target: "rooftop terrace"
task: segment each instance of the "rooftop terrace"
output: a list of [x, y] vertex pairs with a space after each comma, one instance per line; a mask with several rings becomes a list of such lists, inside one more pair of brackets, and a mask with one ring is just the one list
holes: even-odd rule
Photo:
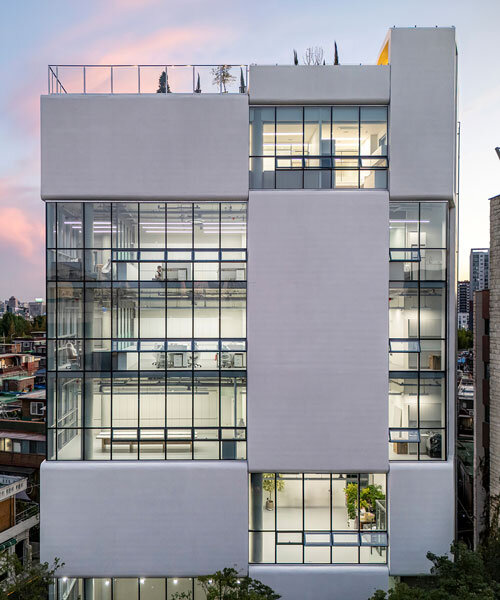
[[248, 88], [248, 65], [48, 65], [48, 94], [142, 94], [169, 93], [229, 93], [233, 94], [246, 93]]

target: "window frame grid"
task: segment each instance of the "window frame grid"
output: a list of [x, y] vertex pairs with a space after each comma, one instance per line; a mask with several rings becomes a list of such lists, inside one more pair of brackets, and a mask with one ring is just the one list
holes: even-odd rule
[[[450, 235], [448, 206], [446, 202], [440, 201], [412, 200], [408, 201], [390, 201], [390, 206], [405, 205], [418, 205], [417, 227], [418, 239], [418, 248], [398, 248], [390, 245], [389, 252], [389, 262], [407, 262], [418, 263], [417, 270], [417, 278], [409, 281], [390, 277], [389, 285], [404, 283], [416, 283], [417, 295], [417, 301], [418, 337], [409, 339], [419, 342], [420, 348], [418, 354], [418, 366], [417, 370], [399, 371], [389, 370], [389, 380], [396, 377], [401, 378], [413, 378], [417, 374], [417, 427], [389, 427], [389, 444], [401, 442], [390, 442], [390, 431], [401, 429], [418, 429], [419, 438], [423, 429], [442, 433], [442, 458], [422, 458], [421, 441], [417, 444], [417, 461], [444, 462], [448, 460], [448, 379], [447, 374], [449, 366], [448, 338], [449, 274], [448, 266]], [[430, 286], [433, 282], [443, 289], [444, 305], [444, 337], [431, 337], [421, 338], [421, 290]], [[443, 379], [444, 423], [442, 427], [421, 427], [420, 419], [421, 411], [420, 401], [421, 395], [421, 380], [431, 378], [432, 373], [441, 374]], [[446, 206], [445, 220], [444, 225], [446, 233], [445, 242], [447, 247], [429, 246], [422, 246], [422, 205], [433, 205], [433, 204]], [[442, 368], [434, 371], [423, 369], [421, 363], [422, 341], [438, 341], [444, 344], [444, 358], [441, 362]], [[440, 250], [444, 254], [445, 260], [443, 277], [439, 279], [422, 279], [423, 262], [422, 251]], [[397, 260], [391, 258], [391, 252], [418, 252], [419, 260]], [[390, 462], [416, 462], [410, 458], [390, 458]], [[399, 338], [388, 338], [394, 340]]]
[[[277, 109], [282, 107], [275, 105], [251, 105], [249, 110], [262, 108], [273, 109], [274, 113], [274, 154], [256, 154], [252, 147], [252, 152], [249, 156], [250, 163], [249, 174], [252, 173], [251, 163], [253, 159], [274, 159], [273, 180], [273, 185], [269, 187], [256, 188], [249, 185], [249, 190], [274, 189], [338, 189], [342, 190], [355, 189], [366, 189], [373, 190], [389, 188], [389, 145], [388, 141], [389, 125], [389, 114], [388, 105], [350, 105], [350, 108], [356, 108], [358, 116], [358, 153], [350, 155], [333, 154], [333, 108], [349, 105], [339, 105], [297, 106], [293, 108], [300, 108], [302, 113], [302, 153], [294, 155], [280, 155], [276, 154], [277, 136]], [[375, 159], [377, 156], [361, 154], [361, 108], [386, 108], [386, 130], [387, 150], [385, 155], [380, 155], [380, 159], [385, 159], [386, 167], [362, 167], [362, 159]], [[304, 155], [305, 137], [305, 127], [306, 123], [305, 108], [328, 108], [330, 112], [329, 126], [330, 144], [330, 153], [322, 155]], [[362, 171], [384, 171], [386, 175], [386, 185], [381, 188], [361, 188], [361, 175]], [[286, 187], [277, 187], [276, 172], [296, 172], [301, 171], [301, 187], [290, 188]], [[305, 187], [305, 172], [329, 172], [329, 186], [316, 188]], [[333, 185], [335, 171], [342, 172], [357, 171], [357, 187]], [[318, 160], [325, 159], [330, 159], [330, 167], [306, 167], [304, 162], [308, 159]], [[299, 160], [303, 163], [300, 168], [292, 167], [278, 167], [278, 159]], [[340, 159], [358, 160], [358, 167], [336, 167], [336, 160]]]
[[[140, 208], [142, 204], [139, 200], [125, 204], [137, 205], [137, 248], [114, 247], [113, 243], [117, 238], [118, 228], [114, 234], [113, 227], [115, 220], [114, 210], [119, 203], [111, 201], [103, 203], [109, 205], [111, 223], [110, 232], [110, 245], [91, 249], [86, 244], [86, 206], [92, 203], [74, 202], [81, 206], [82, 222], [82, 239], [81, 248], [71, 250], [82, 251], [81, 280], [60, 278], [57, 267], [58, 253], [58, 231], [59, 205], [68, 202], [46, 202], [46, 224], [49, 225], [48, 210], [53, 211], [55, 229], [52, 247], [48, 247], [48, 227], [46, 227], [46, 267], [48, 267], [49, 250], [55, 253], [55, 278], [46, 279], [46, 297], [49, 298], [48, 291], [49, 287], [55, 291], [52, 305], [54, 337], [48, 337], [48, 344], [53, 346], [55, 352], [53, 369], [48, 369], [48, 385], [53, 387], [50, 399], [52, 428], [47, 420], [45, 429], [48, 442], [52, 441], [53, 449], [47, 442], [46, 460], [76, 460], [59, 458], [59, 436], [77, 432], [74, 437], [79, 436], [79, 460], [113, 460], [113, 441], [110, 442], [109, 455], [101, 459], [87, 458], [87, 431], [102, 430], [109, 431], [111, 438], [115, 430], [137, 430], [137, 446], [136, 457], [126, 460], [204, 460], [195, 456], [199, 444], [210, 443], [218, 443], [218, 460], [246, 460], [246, 425], [248, 418], [247, 393], [245, 392], [245, 426], [222, 426], [222, 382], [224, 378], [244, 379], [246, 389], [247, 375], [246, 367], [247, 345], [246, 337], [221, 337], [222, 317], [222, 289], [244, 289], [245, 335], [247, 316], [247, 291], [246, 280], [221, 280], [221, 271], [220, 267], [218, 280], [209, 281], [218, 292], [218, 338], [206, 338], [194, 337], [195, 303], [195, 279], [189, 280], [191, 291], [191, 337], [183, 338], [169, 338], [167, 328], [167, 292], [169, 282], [165, 279], [161, 288], [165, 290], [164, 301], [165, 337], [156, 339], [164, 340], [164, 352], [167, 356], [167, 342], [184, 341], [189, 340], [191, 344], [191, 356], [194, 357], [196, 342], [212, 341], [217, 343], [218, 368], [210, 370], [196, 368], [193, 359], [190, 368], [180, 370], [173, 368], [169, 368], [166, 360], [164, 369], [160, 370], [140, 369], [140, 342], [155, 342], [152, 338], [141, 338], [141, 289], [150, 287], [148, 281], [141, 281], [139, 271], [137, 281], [114, 279], [112, 268], [110, 280], [88, 279], [85, 265], [86, 250], [110, 251], [112, 265], [113, 253], [135, 252], [139, 262], [140, 252], [151, 252], [162, 253], [166, 259], [168, 252], [190, 252], [193, 266], [195, 262], [214, 262], [213, 260], [201, 261], [196, 259], [196, 253], [217, 252], [219, 264], [244, 263], [246, 276], [247, 256], [247, 248], [222, 247], [222, 223], [223, 205], [231, 205], [228, 201], [211, 202], [207, 204], [218, 205], [218, 248], [195, 247], [195, 209], [205, 203], [185, 202], [191, 213], [191, 248], [168, 248], [167, 235], [167, 206], [172, 203], [164, 202], [165, 227], [164, 248], [142, 248], [140, 236]], [[59, 342], [67, 338], [61, 338], [58, 325], [59, 303], [59, 283], [77, 284], [77, 288], [81, 289], [83, 301], [79, 316], [81, 322], [82, 338], [72, 337], [67, 339], [80, 342], [82, 363], [79, 369], [59, 369]], [[88, 378], [87, 373], [99, 373], [110, 377], [110, 425], [97, 428], [86, 426], [87, 409], [85, 398], [85, 388]], [[163, 372], [165, 407], [164, 425], [157, 427], [140, 427], [141, 387], [142, 375], [149, 372], [157, 376]], [[167, 426], [168, 386], [168, 374], [176, 371], [185, 376], [190, 374], [191, 398], [191, 425], [187, 427]], [[117, 427], [113, 425], [113, 382], [115, 373], [137, 379], [137, 426], [126, 427]], [[116, 307], [114, 301], [114, 290], [122, 288], [113, 286], [114, 282], [134, 284], [129, 288], [137, 290], [137, 338], [124, 338], [114, 336], [114, 322]], [[85, 329], [86, 315], [87, 289], [110, 289], [110, 316], [111, 328], [110, 337], [104, 338], [88, 337]], [[196, 380], [208, 373], [213, 373], [218, 387], [218, 426], [206, 427], [195, 426], [195, 392]], [[81, 425], [74, 427], [59, 427], [59, 408], [58, 403], [59, 381], [61, 379], [80, 378], [80, 413], [78, 421]], [[162, 430], [165, 441], [163, 458], [141, 459], [140, 431], [150, 429]], [[126, 342], [134, 341], [137, 345], [138, 362], [137, 369], [124, 371], [114, 367], [113, 352], [113, 342]], [[167, 450], [168, 442], [168, 432], [176, 429], [191, 430], [191, 458], [169, 459]], [[110, 341], [110, 361], [109, 369], [99, 370], [87, 367], [87, 341]], [[222, 367], [222, 352], [236, 352], [231, 350], [223, 350], [223, 344], [232, 342], [244, 343], [244, 367], [227, 369]], [[238, 453], [237, 443], [244, 442], [245, 448], [243, 458], [223, 458], [223, 442], [233, 442], [234, 452]], [[217, 431], [217, 438], [196, 440], [195, 429]], [[223, 259], [223, 252], [240, 252], [245, 258], [238, 261]], [[223, 431], [234, 430], [234, 437], [223, 437]], [[248, 209], [246, 201], [234, 203], [245, 206], [245, 215]], [[149, 262], [158, 262], [157, 258]], [[243, 431], [243, 437], [237, 435]], [[245, 216], [245, 229], [247, 223]], [[210, 457], [205, 460], [215, 459]]]
[[[274, 529], [261, 529], [249, 528], [249, 535], [256, 534], [274, 533], [274, 562], [253, 562], [249, 555], [249, 565], [282, 564], [286, 565], [309, 564], [330, 564], [382, 566], [388, 564], [389, 533], [388, 521], [386, 517], [386, 529], [378, 529], [362, 530], [360, 521], [361, 509], [361, 475], [381, 474], [385, 475], [385, 501], [386, 516], [389, 503], [389, 492], [387, 482], [387, 473], [351, 473], [341, 474], [351, 477], [356, 476], [357, 492], [357, 529], [333, 529], [333, 476], [339, 473], [328, 473], [329, 478], [320, 478], [310, 477], [311, 473], [297, 473], [276, 473], [272, 473], [275, 482], [279, 475], [282, 479], [286, 479], [287, 475], [301, 475], [301, 479], [293, 476], [290, 480], [301, 481], [302, 487], [302, 500], [301, 511], [302, 529], [279, 529], [278, 522], [278, 493], [275, 485], [273, 515]], [[329, 481], [329, 510], [330, 530], [311, 530], [305, 528], [305, 516], [306, 512], [305, 499], [305, 483], [307, 479]], [[384, 533], [388, 543], [384, 546], [379, 546], [386, 548], [385, 562], [361, 562], [361, 548], [371, 546], [361, 544], [361, 532]], [[332, 535], [336, 533], [342, 533], [357, 534], [359, 545], [348, 545], [352, 547], [357, 547], [357, 563], [337, 563], [333, 561], [333, 547], [341, 547], [333, 543]], [[331, 538], [330, 549], [330, 559], [328, 563], [305, 562], [305, 547], [328, 547], [328, 545], [305, 545], [305, 536], [308, 533], [330, 534]], [[278, 546], [302, 546], [301, 557], [301, 562], [286, 563], [278, 561]], [[302, 543], [294, 542], [278, 542], [278, 536], [283, 533], [301, 535]], [[250, 482], [249, 489], [252, 495], [252, 486]], [[372, 545], [372, 549], [380, 547]], [[249, 473], [250, 479], [253, 473]]]

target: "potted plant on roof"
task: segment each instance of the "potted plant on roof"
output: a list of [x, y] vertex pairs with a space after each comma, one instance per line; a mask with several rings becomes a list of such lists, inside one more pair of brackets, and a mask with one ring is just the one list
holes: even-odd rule
[[285, 482], [278, 473], [275, 477], [275, 473], [263, 473], [263, 482], [262, 486], [264, 491], [268, 492], [268, 497], [266, 500], [266, 510], [270, 511], [274, 510], [274, 500], [272, 499], [272, 495], [274, 491], [279, 492], [283, 491], [285, 486]]
[[221, 92], [227, 93], [226, 85], [230, 83], [236, 79], [230, 72], [230, 65], [219, 65], [219, 66], [212, 68], [213, 82], [214, 84], [219, 86]]

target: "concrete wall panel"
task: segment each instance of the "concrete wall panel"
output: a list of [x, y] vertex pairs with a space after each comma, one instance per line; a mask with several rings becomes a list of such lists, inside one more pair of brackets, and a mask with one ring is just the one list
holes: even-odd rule
[[249, 91], [251, 104], [332, 104], [336, 103], [373, 104], [387, 104], [389, 100], [390, 76], [390, 66], [359, 66], [345, 65], [307, 66], [303, 65], [295, 66], [250, 66], [250, 86]]
[[391, 199], [417, 199], [428, 198], [453, 200], [455, 184], [456, 118], [456, 49], [454, 28], [397, 28], [390, 31], [391, 92], [389, 120], [390, 126], [389, 146], [390, 160], [390, 189]]
[[41, 190], [42, 199], [216, 199], [233, 198], [246, 199], [248, 194], [248, 95], [169, 94], [147, 95], [65, 95], [43, 96], [41, 102], [42, 179]]
[[251, 565], [249, 569], [250, 576], [259, 580], [271, 587], [282, 596], [283, 600], [366, 600], [378, 589], [387, 590], [388, 580], [388, 570], [386, 566], [292, 566], [265, 566]]
[[454, 537], [455, 521], [454, 494], [455, 487], [453, 461], [448, 461], [443, 463], [422, 462], [418, 463], [391, 463], [388, 481], [389, 495], [389, 528], [390, 574], [394, 576], [428, 574], [432, 565], [426, 558], [426, 553], [430, 551], [439, 555], [446, 554]]
[[43, 561], [51, 561], [57, 556], [66, 564], [57, 575], [88, 577], [119, 576], [190, 576], [210, 573], [233, 564], [246, 572], [248, 561], [248, 481], [246, 463], [225, 461], [135, 462], [108, 462], [43, 462], [41, 469], [41, 552]]
[[380, 191], [273, 191], [250, 192], [249, 205], [248, 278], [248, 462], [250, 471], [299, 471], [355, 472], [386, 471], [388, 466], [387, 432], [388, 428], [388, 193]]

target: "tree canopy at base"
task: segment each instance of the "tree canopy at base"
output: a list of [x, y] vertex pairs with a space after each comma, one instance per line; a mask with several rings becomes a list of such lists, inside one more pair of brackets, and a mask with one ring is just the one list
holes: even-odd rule
[[491, 537], [475, 551], [471, 550], [462, 542], [452, 544], [450, 549], [451, 559], [447, 556], [438, 556], [429, 552], [426, 557], [433, 563], [431, 570], [431, 576], [421, 578], [414, 584], [399, 583], [387, 592], [378, 589], [369, 600], [500, 600], [500, 539], [496, 537]]
[[[278, 600], [281, 596], [277, 594], [269, 587], [257, 580], [247, 576], [240, 576], [234, 568], [226, 568], [221, 571], [218, 571], [212, 575], [197, 577], [198, 581], [205, 593], [207, 600]], [[172, 600], [191, 600], [192, 596], [191, 592], [182, 592], [172, 595]]]

